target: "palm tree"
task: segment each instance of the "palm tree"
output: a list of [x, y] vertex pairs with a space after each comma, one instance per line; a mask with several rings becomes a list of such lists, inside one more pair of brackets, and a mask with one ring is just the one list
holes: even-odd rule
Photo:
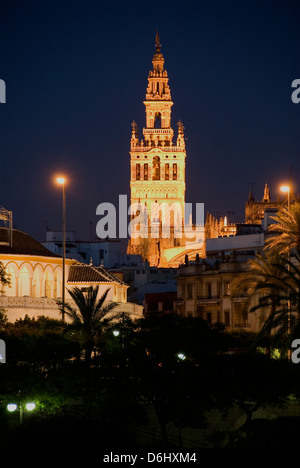
[[268, 231], [276, 234], [265, 241], [265, 248], [271, 251], [283, 254], [288, 254], [291, 250], [295, 249], [298, 254], [300, 254], [300, 201], [296, 200], [289, 208], [284, 206], [278, 212], [273, 218], [275, 222], [269, 226]]
[[[71, 325], [73, 329], [77, 330], [84, 351], [85, 361], [88, 367], [90, 365], [92, 353], [94, 351], [96, 344], [104, 330], [112, 320], [114, 320], [116, 316], [111, 314], [112, 310], [117, 306], [117, 303], [113, 302], [106, 304], [105, 303], [109, 289], [107, 289], [101, 297], [97, 299], [99, 288], [98, 286], [95, 287], [91, 286], [85, 292], [81, 289], [76, 287], [68, 291], [75, 304], [75, 309], [71, 304], [67, 303], [64, 304], [64, 310], [66, 314], [71, 320]], [[57, 300], [57, 302], [62, 313], [63, 310], [63, 303]]]
[[281, 354], [285, 355], [286, 351], [290, 349], [291, 338], [299, 326], [300, 320], [300, 255], [294, 255], [293, 261], [285, 257], [278, 254], [273, 254], [271, 258], [273, 258], [271, 268], [265, 271], [263, 280], [258, 281], [255, 288], [255, 292], [263, 292], [258, 304], [251, 308], [251, 312], [264, 308], [269, 308], [270, 313], [263, 325], [257, 339], [271, 334], [272, 330], [276, 330], [272, 340], [274, 345], [280, 342]]
[[[275, 294], [274, 289], [274, 285], [278, 283], [283, 275], [282, 271], [278, 270], [278, 264], [282, 261], [280, 256], [278, 253], [258, 252], [255, 258], [248, 261], [248, 270], [235, 279], [233, 283], [233, 294], [237, 295], [242, 292], [246, 292], [250, 300], [259, 291], [264, 294]], [[276, 303], [276, 299], [274, 296], [274, 304]]]
[[249, 306], [251, 300], [254, 296], [259, 295], [259, 303], [251, 308], [249, 312], [254, 312], [258, 310], [266, 310], [268, 315], [254, 343], [255, 348], [260, 340], [270, 336], [272, 329], [279, 325], [278, 320], [278, 315], [281, 310], [283, 295], [283, 283], [286, 273], [284, 269], [278, 268], [284, 261], [283, 257], [277, 253], [265, 252], [258, 252], [255, 259], [248, 260], [249, 269], [233, 282], [233, 294], [238, 295], [241, 291], [247, 293], [248, 299], [246, 306]]
[[299, 279], [300, 273], [299, 269], [300, 259], [300, 200], [296, 200], [290, 207], [283, 207], [278, 211], [277, 215], [273, 217], [275, 223], [269, 226], [268, 231], [275, 234], [275, 235], [267, 239], [265, 243], [265, 250], [272, 252], [276, 252], [282, 255], [283, 260], [278, 266], [279, 270], [286, 276], [281, 285], [282, 293], [282, 301], [285, 305], [281, 313], [277, 318], [278, 321], [287, 324], [287, 337], [290, 341], [290, 334], [295, 326], [292, 322], [292, 312], [295, 311], [297, 315], [297, 320], [299, 323], [300, 315], [300, 283]]

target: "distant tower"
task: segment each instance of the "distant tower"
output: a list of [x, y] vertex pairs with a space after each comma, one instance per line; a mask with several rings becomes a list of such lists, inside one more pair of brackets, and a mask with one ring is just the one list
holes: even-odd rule
[[271, 210], [276, 211], [282, 205], [282, 201], [280, 199], [276, 200], [271, 200], [270, 195], [270, 190], [267, 184], [265, 184], [263, 198], [259, 200], [257, 200], [253, 197], [252, 192], [250, 192], [248, 200], [245, 205], [245, 224], [256, 224], [261, 225], [263, 219], [267, 210]]
[[266, 203], [270, 202], [270, 192], [269, 188], [267, 184], [265, 184], [264, 192], [263, 201], [264, 202], [268, 202]]
[[[161, 46], [157, 32], [155, 45], [156, 51], [152, 59], [153, 67], [148, 76], [148, 85], [144, 102], [146, 114], [146, 126], [143, 130], [143, 138], [139, 139], [138, 127], [136, 123], [132, 122], [131, 149], [130, 153], [131, 161], [131, 178], [130, 182], [131, 196], [131, 204], [140, 203], [141, 207], [147, 206], [147, 212], [151, 222], [151, 213], [155, 213], [155, 204], [167, 203], [169, 207], [175, 203], [181, 206], [182, 224], [184, 221], [185, 187], [185, 161], [186, 153], [185, 149], [184, 128], [182, 123], [178, 121], [178, 131], [176, 143], [173, 142], [174, 132], [171, 126], [171, 108], [173, 104], [168, 83], [168, 75], [164, 67], [164, 58], [161, 52]], [[176, 241], [172, 237], [168, 239], [130, 239], [127, 252], [140, 254], [152, 264], [157, 265], [164, 248], [170, 248], [176, 245]], [[172, 228], [179, 214], [171, 209], [170, 222]], [[161, 222], [161, 215], [157, 214], [153, 216], [156, 222]]]

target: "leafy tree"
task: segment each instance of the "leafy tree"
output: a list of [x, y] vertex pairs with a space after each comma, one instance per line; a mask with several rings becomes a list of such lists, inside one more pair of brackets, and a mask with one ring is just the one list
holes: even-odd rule
[[267, 356], [261, 354], [247, 353], [249, 354], [224, 355], [216, 357], [208, 375], [205, 384], [210, 386], [211, 392], [217, 407], [226, 415], [228, 409], [237, 407], [245, 414], [245, 423], [244, 428], [247, 438], [249, 438], [251, 429], [251, 423], [254, 413], [259, 409], [271, 406], [284, 407], [295, 388], [295, 377], [292, 366], [287, 361], [271, 359]]
[[[10, 286], [11, 282], [11, 275], [7, 273], [4, 266], [2, 262], [0, 260], [0, 294], [4, 293], [2, 287], [6, 286]], [[3, 326], [7, 321], [7, 317], [3, 308], [0, 308], [0, 327], [1, 325]]]
[[[2, 262], [0, 260], [0, 286], [9, 286], [11, 282], [10, 276], [6, 271], [4, 266]], [[4, 291], [0, 290], [0, 294], [1, 293]]]
[[67, 326], [63, 321], [50, 318], [43, 316], [36, 318], [27, 316], [12, 323], [8, 322], [2, 327], [1, 333], [1, 337], [5, 340], [7, 349], [7, 358], [9, 363], [29, 365], [36, 370], [41, 369], [49, 370], [51, 368], [60, 366], [71, 359], [79, 353], [78, 344], [69, 340], [66, 334]]

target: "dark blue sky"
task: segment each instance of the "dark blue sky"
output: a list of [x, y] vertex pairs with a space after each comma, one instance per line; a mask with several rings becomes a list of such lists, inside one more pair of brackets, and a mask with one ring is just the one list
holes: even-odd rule
[[154, 2], [88, 1], [45, 1], [9, 2], [1, 8], [0, 78], [5, 80], [7, 88], [7, 104], [0, 104], [0, 144], [1, 168], [0, 204], [13, 212], [15, 226], [44, 241], [46, 225], [52, 230], [61, 229], [61, 192], [53, 182], [54, 173], [65, 172], [70, 179], [67, 189], [68, 229], [77, 231], [78, 237], [90, 239], [90, 222], [96, 225], [96, 206], [102, 202], [117, 203], [119, 194], [129, 194], [129, 159], [131, 123], [134, 119], [142, 130], [145, 123], [144, 100], [148, 75], [154, 50], [155, 34], [158, 27], [173, 101], [172, 126], [176, 131], [179, 118], [184, 123], [187, 142], [186, 177], [186, 202], [205, 202], [206, 210], [218, 214], [235, 213], [230, 219], [243, 221], [245, 200], [254, 181], [254, 196], [262, 197], [265, 182], [269, 183], [272, 197], [277, 197], [279, 184], [288, 178], [292, 167], [296, 185], [300, 177], [299, 140], [300, 106], [291, 102], [291, 82], [300, 76], [300, 9], [297, 1], [158, 1]]

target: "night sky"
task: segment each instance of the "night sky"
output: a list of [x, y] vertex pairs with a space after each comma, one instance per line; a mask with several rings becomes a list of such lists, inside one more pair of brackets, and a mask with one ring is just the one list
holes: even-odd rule
[[252, 182], [256, 198], [262, 198], [265, 183], [269, 183], [273, 199], [277, 197], [279, 184], [289, 179], [291, 168], [296, 186], [300, 179], [299, 138], [300, 104], [293, 104], [291, 82], [300, 77], [300, 5], [295, 1], [160, 1], [151, 2], [91, 1], [10, 1], [1, 4], [0, 31], [1, 68], [0, 76], [6, 83], [6, 104], [0, 104], [0, 144], [1, 166], [0, 205], [12, 211], [15, 226], [41, 241], [45, 239], [46, 229], [61, 230], [61, 189], [52, 181], [56, 173], [65, 173], [69, 180], [67, 187], [67, 229], [77, 231], [77, 238], [88, 240], [95, 235], [97, 205], [103, 201], [117, 204], [119, 194], [129, 194], [131, 121], [136, 120], [141, 132], [145, 122], [144, 101], [148, 74], [152, 66], [156, 32], [158, 28], [173, 102], [172, 125], [176, 132], [179, 118], [184, 123], [187, 142], [186, 177], [186, 202], [205, 202], [205, 209], [217, 215], [227, 214], [232, 221], [244, 221], [244, 208]]

